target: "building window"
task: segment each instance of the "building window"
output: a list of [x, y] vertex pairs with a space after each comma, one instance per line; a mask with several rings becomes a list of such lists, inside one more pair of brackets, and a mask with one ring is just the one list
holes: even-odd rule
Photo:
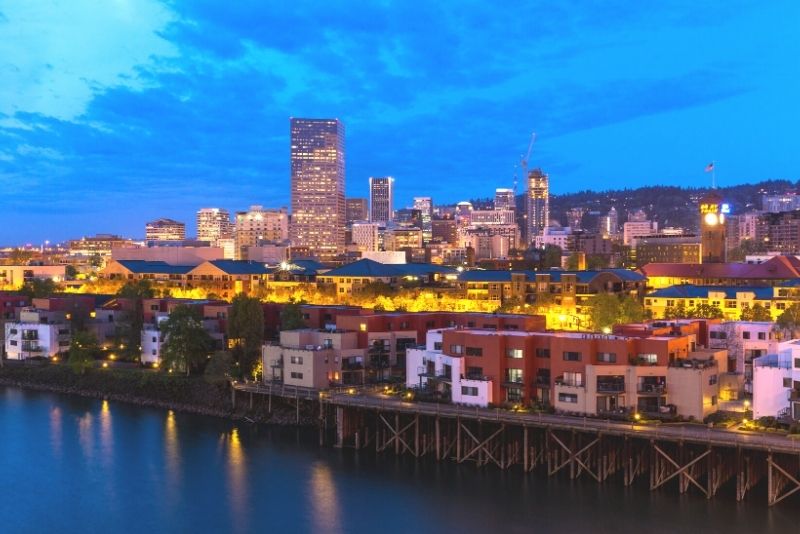
[[461, 387], [461, 392], [463, 396], [478, 396], [478, 388], [476, 387], [464, 386]]
[[543, 358], [550, 358], [550, 349], [548, 348], [536, 348], [535, 353], [536, 357]]
[[800, 358], [794, 358], [794, 368], [796, 369], [800, 369]]
[[717, 395], [712, 395], [711, 398], [711, 404], [712, 406], [716, 406], [717, 404]]
[[300, 365], [304, 364], [303, 363], [303, 357], [301, 356], [291, 356], [290, 361], [291, 364]]
[[776, 303], [776, 308], [779, 310], [785, 310], [786, 304], [782, 302], [778, 302], [780, 303]]
[[563, 353], [563, 357], [564, 361], [581, 361], [581, 354], [580, 352], [568, 351], [564, 351]]
[[435, 351], [441, 351], [442, 349], [442, 345], [443, 345], [441, 341], [435, 341], [433, 347]]
[[640, 354], [638, 355], [638, 359], [641, 363], [652, 364], [656, 364], [657, 362], [657, 354], [653, 353], [648, 353], [644, 354]]
[[666, 302], [666, 306], [668, 307], [672, 307], [675, 305], [675, 301], [670, 299], [669, 298]]
[[747, 339], [749, 340], [751, 336], [749, 331], [743, 331], [742, 333], [742, 337], [743, 339]]
[[367, 324], [365, 323], [360, 323], [359, 327], [360, 331], [365, 332], [367, 331]]
[[523, 357], [523, 349], [510, 348], [506, 350], [506, 356], [510, 358], [517, 359], [522, 359]]
[[577, 404], [578, 400], [577, 394], [563, 393], [559, 393], [558, 398], [559, 402]]
[[290, 375], [292, 379], [296, 379], [301, 380], [303, 379], [303, 373], [301, 372], [291, 372]]
[[758, 332], [757, 335], [758, 339], [761, 340], [765, 340], [766, 338], [766, 333], [764, 332]]
[[466, 349], [465, 354], [468, 356], [479, 356], [477, 357], [483, 356], [483, 352], [481, 347], [471, 347], [467, 346]]
[[790, 377], [785, 377], [783, 378], [783, 382], [782, 384], [784, 388], [791, 388], [792, 386], [792, 378]]
[[450, 352], [454, 354], [462, 354], [463, 350], [463, 349], [462, 345], [455, 344], [451, 344], [450, 348]]
[[597, 356], [597, 361], [605, 363], [616, 363], [616, 353], [604, 352], [600, 352]]
[[717, 384], [718, 380], [718, 375], [714, 374], [714, 375], [709, 376], [709, 385], [713, 385]]
[[523, 369], [507, 369], [506, 376], [506, 381], [509, 383], [523, 383]]

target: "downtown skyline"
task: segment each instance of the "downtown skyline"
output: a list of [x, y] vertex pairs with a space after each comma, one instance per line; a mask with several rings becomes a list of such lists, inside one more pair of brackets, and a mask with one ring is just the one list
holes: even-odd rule
[[[699, 185], [708, 179], [701, 170], [713, 158], [720, 186], [780, 177], [793, 180], [800, 157], [791, 149], [797, 81], [786, 67], [799, 52], [790, 32], [799, 8], [788, 1], [764, 7], [752, 1], [701, 7], [672, 3], [660, 7], [617, 5], [598, 10], [577, 5], [561, 8], [534, 6], [516, 14], [473, 5], [461, 10], [450, 4], [413, 13], [400, 6], [354, 10], [332, 5], [320, 28], [309, 22], [300, 4], [292, 14], [244, 4], [220, 13], [214, 7], [142, 1], [91, 10], [80, 2], [43, 7], [35, 3], [0, 8], [0, 30], [5, 61], [0, 92], [0, 177], [4, 186], [4, 214], [8, 222], [36, 213], [37, 228], [6, 224], [0, 231], [0, 243], [55, 241], [100, 232], [139, 235], [143, 221], [164, 217], [190, 222], [198, 208], [218, 205], [232, 212], [257, 203], [272, 207], [289, 206], [289, 116], [338, 117], [347, 127], [346, 196], [367, 197], [368, 176], [395, 176], [397, 207], [411, 205], [413, 196], [431, 196], [436, 204], [492, 195], [495, 187], [509, 187], [532, 130], [539, 135], [529, 164], [550, 174], [552, 193], [660, 184]], [[101, 61], [94, 49], [115, 51], [113, 60]]]

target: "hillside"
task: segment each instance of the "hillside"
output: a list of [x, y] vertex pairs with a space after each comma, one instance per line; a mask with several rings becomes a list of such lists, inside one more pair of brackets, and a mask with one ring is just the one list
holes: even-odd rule
[[[649, 186], [634, 189], [612, 190], [599, 192], [587, 190], [568, 194], [551, 196], [550, 203], [551, 218], [560, 220], [562, 224], [566, 223], [566, 211], [571, 208], [582, 207], [605, 214], [612, 206], [618, 211], [620, 223], [624, 222], [628, 211], [643, 209], [649, 217], [659, 222], [659, 227], [668, 226], [684, 227], [692, 229], [697, 227], [697, 204], [699, 199], [708, 192], [711, 188], [688, 188], [669, 186]], [[744, 184], [726, 187], [721, 187], [716, 190], [731, 206], [733, 213], [740, 213], [761, 208], [761, 197], [765, 194], [778, 194], [797, 190], [798, 184], [785, 180], [770, 180], [751, 184]]]

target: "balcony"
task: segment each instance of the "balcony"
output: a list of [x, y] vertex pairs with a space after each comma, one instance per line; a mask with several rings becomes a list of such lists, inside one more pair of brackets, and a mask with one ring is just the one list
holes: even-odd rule
[[623, 393], [625, 390], [625, 385], [624, 380], [616, 381], [598, 381], [596, 385], [596, 389], [598, 393]]
[[667, 393], [667, 389], [666, 384], [637, 384], [637, 393], [641, 395], [664, 395]]
[[505, 387], [519, 388], [524, 387], [524, 382], [521, 378], [512, 380], [507, 377], [505, 377], [501, 385]]
[[342, 371], [354, 371], [363, 370], [364, 368], [363, 362], [350, 362], [344, 361], [342, 364]]
[[788, 400], [791, 401], [800, 401], [800, 390], [794, 389], [792, 389], [788, 391]]
[[493, 379], [489, 376], [475, 373], [467, 373], [466, 375], [462, 375], [462, 379], [470, 380], [483, 381], [490, 381]]
[[550, 377], [541, 376], [537, 376], [534, 380], [533, 382], [533, 386], [536, 387], [542, 388], [543, 387], [550, 387]]
[[562, 377], [557, 377], [553, 383], [557, 386], [561, 386], [577, 388], [584, 388], [582, 381], [570, 380], [566, 380]]

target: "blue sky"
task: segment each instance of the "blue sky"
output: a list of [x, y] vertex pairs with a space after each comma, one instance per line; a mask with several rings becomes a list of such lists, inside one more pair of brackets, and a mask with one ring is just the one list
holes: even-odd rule
[[494, 187], [511, 187], [515, 167], [533, 130], [539, 135], [531, 161], [549, 172], [554, 193], [657, 184], [698, 185], [709, 180], [702, 167], [715, 159], [721, 185], [781, 177], [797, 181], [800, 158], [796, 131], [799, 120], [800, 1], [531, 2], [285, 2], [196, 0], [0, 0], [0, 174], [2, 217], [0, 243], [42, 242], [108, 231], [139, 237], [146, 220], [163, 215], [192, 223], [197, 207], [220, 206], [234, 211], [254, 204], [289, 205], [289, 116], [338, 117], [347, 125], [347, 195], [364, 197], [369, 175], [395, 175], [399, 208], [416, 195], [430, 194], [437, 203], [493, 194]]

